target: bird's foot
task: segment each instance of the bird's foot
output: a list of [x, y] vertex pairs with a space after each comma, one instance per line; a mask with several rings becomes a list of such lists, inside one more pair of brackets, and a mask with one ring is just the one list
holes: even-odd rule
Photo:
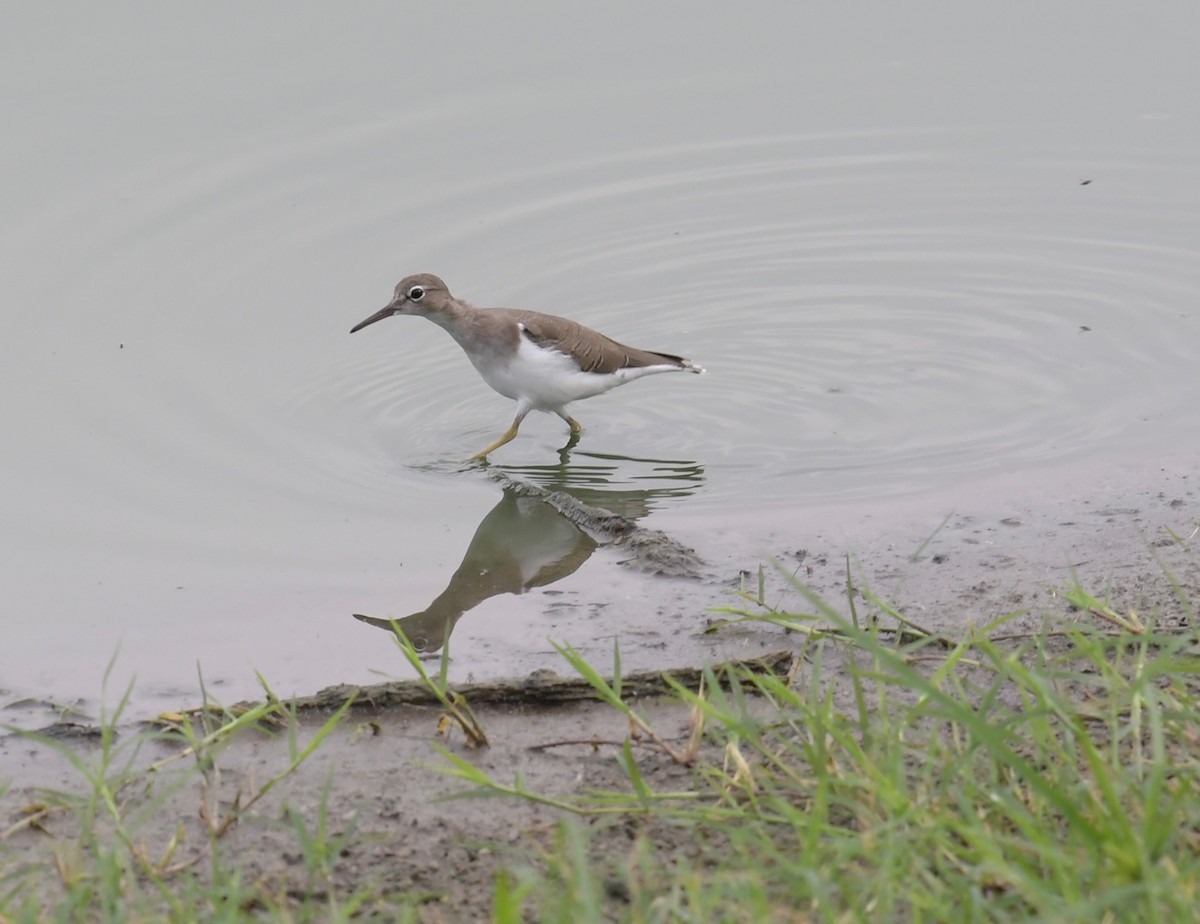
[[511, 441], [516, 437], [522, 417], [518, 417], [506, 432], [494, 442], [479, 452], [469, 458], [470, 462], [486, 460], [488, 455], [495, 450]]

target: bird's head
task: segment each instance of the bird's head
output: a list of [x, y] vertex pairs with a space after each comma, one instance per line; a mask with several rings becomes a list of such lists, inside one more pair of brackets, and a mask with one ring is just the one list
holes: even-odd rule
[[418, 314], [428, 316], [434, 315], [443, 310], [450, 304], [452, 298], [445, 283], [437, 276], [430, 274], [416, 274], [404, 278], [395, 288], [394, 298], [384, 307], [352, 328], [352, 333], [390, 316]]

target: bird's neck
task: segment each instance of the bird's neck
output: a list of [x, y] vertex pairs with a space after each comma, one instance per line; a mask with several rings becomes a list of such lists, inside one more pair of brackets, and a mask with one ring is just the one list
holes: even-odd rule
[[425, 316], [431, 321], [444, 329], [465, 349], [470, 353], [477, 343], [485, 326], [479, 323], [481, 318], [486, 319], [487, 311], [454, 299], [441, 310]]

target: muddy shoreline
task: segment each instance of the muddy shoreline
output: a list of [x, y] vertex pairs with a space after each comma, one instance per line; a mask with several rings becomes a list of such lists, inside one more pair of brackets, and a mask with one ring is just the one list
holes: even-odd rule
[[[1200, 517], [1196, 474], [1185, 466], [1134, 483], [1125, 475], [1071, 493], [1062, 485], [946, 513], [943, 505], [918, 502], [876, 529], [872, 514], [818, 522], [810, 512], [781, 518], [776, 523], [729, 524], [695, 544], [706, 571], [698, 581], [646, 579], [647, 605], [694, 614], [688, 627], [696, 662], [760, 656], [795, 643], [781, 631], [763, 626], [732, 626], [704, 631], [719, 615], [694, 616], [698, 608], [733, 601], [737, 585], [758, 596], [760, 564], [767, 603], [802, 613], [813, 609], [792, 582], [800, 581], [837, 607], [847, 599], [847, 569], [858, 596], [867, 588], [931, 631], [955, 634], [1012, 613], [1009, 631], [1038, 631], [1049, 618], [1076, 619], [1060, 592], [1073, 579], [1114, 606], [1180, 625], [1189, 618], [1183, 601], [1200, 601], [1200, 563], [1195, 536]], [[315, 814], [328, 783], [331, 818], [361, 834], [337, 868], [334, 881], [379, 881], [389, 888], [428, 894], [427, 920], [485, 919], [494, 875], [517, 846], [547, 845], [558, 813], [519, 799], [440, 801], [464, 785], [430, 768], [444, 763], [434, 745], [445, 746], [503, 782], [521, 776], [529, 789], [554, 796], [628, 785], [615, 756], [630, 727], [618, 713], [593, 701], [536, 702], [536, 682], [525, 684], [532, 697], [478, 703], [474, 708], [491, 742], [486, 749], [470, 749], [460, 734], [439, 735], [437, 706], [388, 704], [365, 697], [312, 758], [224, 837], [223, 847], [249, 874], [302, 892], [293, 831], [278, 821], [285, 813]], [[0, 827], [7, 827], [37, 795], [36, 788], [79, 789], [73, 770], [53, 750], [12, 735], [0, 738], [0, 768], [12, 787], [0, 800]], [[220, 752], [222, 800], [244, 794], [287, 762], [285, 737], [248, 732]], [[186, 848], [202, 845], [194, 788], [175, 792], [143, 830], [149, 842], [183, 825]], [[647, 696], [638, 707], [662, 735], [677, 739], [687, 735], [688, 711], [664, 699]], [[641, 767], [656, 787], [683, 786], [691, 771], [651, 753]], [[5, 846], [43, 854], [55, 839], [28, 829], [12, 835]], [[600, 835], [605, 849], [620, 850], [635, 834], [621, 825]], [[665, 830], [654, 833], [664, 849], [686, 849], [686, 832]], [[304, 726], [314, 732], [335, 697], [309, 711]], [[836, 659], [824, 662], [829, 681], [836, 687]], [[73, 746], [85, 756], [97, 746], [84, 739]], [[48, 833], [69, 835], [50, 820]], [[546, 747], [548, 742], [601, 741]]]

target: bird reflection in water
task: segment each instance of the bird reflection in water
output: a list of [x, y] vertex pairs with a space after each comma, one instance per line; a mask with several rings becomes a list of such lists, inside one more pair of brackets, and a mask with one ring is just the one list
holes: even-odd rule
[[[502, 485], [502, 498], [481, 521], [460, 564], [445, 589], [425, 610], [393, 620], [354, 613], [357, 620], [392, 632], [393, 622], [420, 654], [432, 656], [444, 646], [460, 617], [487, 599], [503, 593], [519, 594], [552, 584], [574, 573], [605, 540], [604, 530], [595, 526], [616, 519], [630, 523], [649, 513], [665, 499], [685, 497], [695, 492], [704, 482], [703, 467], [693, 462], [642, 459], [587, 453], [594, 462], [586, 464], [571, 463], [565, 450], [557, 465], [490, 467], [491, 476]], [[546, 500], [545, 492], [561, 492], [578, 502], [568, 516]]]

